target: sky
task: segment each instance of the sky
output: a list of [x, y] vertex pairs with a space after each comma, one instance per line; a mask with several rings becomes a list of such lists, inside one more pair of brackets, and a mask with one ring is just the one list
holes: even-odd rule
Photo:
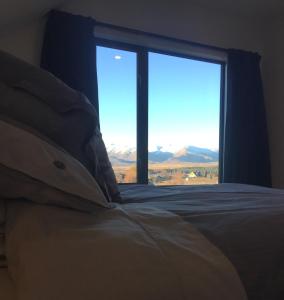
[[[149, 150], [152, 151], [158, 148], [165, 151], [176, 151], [185, 146], [192, 145], [212, 149], [219, 149], [219, 121], [220, 99], [220, 83], [221, 65], [167, 55], [154, 53], [149, 53]], [[101, 130], [107, 147], [113, 144], [118, 148], [136, 148], [136, 124], [137, 78], [136, 53], [103, 47], [97, 47], [97, 65]]]

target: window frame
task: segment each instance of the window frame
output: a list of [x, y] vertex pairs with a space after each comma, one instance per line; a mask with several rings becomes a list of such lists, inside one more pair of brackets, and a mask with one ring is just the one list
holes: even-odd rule
[[142, 46], [119, 41], [101, 38], [96, 38], [96, 46], [106, 47], [119, 50], [123, 50], [136, 53], [137, 61], [136, 60], [137, 66], [136, 67], [137, 73], [136, 77], [137, 81], [136, 126], [136, 152], [137, 150], [136, 164], [137, 182], [133, 184], [149, 184], [148, 173], [148, 113], [149, 103], [148, 99], [149, 73], [148, 71], [149, 67], [149, 52], [154, 53], [161, 54], [205, 62], [212, 63], [220, 65], [220, 97], [219, 128], [219, 144], [218, 181], [220, 184], [223, 180], [223, 156], [224, 134], [225, 97], [226, 61], [217, 59], [206, 58], [201, 56], [181, 53], [174, 51]]

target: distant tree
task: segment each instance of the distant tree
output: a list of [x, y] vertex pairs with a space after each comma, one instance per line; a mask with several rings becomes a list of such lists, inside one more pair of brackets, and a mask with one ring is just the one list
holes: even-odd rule
[[137, 178], [136, 166], [134, 165], [135, 166], [131, 166], [126, 172], [124, 178], [124, 183], [131, 183], [136, 182]]
[[170, 184], [175, 185], [179, 185], [184, 184], [184, 180], [182, 172], [176, 172], [172, 177], [170, 183]]

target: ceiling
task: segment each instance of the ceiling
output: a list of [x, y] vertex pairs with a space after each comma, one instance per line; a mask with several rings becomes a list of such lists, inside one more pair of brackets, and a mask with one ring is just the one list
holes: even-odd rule
[[229, 12], [246, 16], [257, 17], [264, 17], [264, 18], [276, 16], [280, 16], [280, 15], [284, 16], [284, 0], [192, 0], [197, 4], [202, 5], [224, 11], [225, 12]]
[[48, 10], [61, 4], [65, 1], [61, 0], [5, 0], [1, 0], [0, 5], [0, 27], [16, 24], [28, 21], [27, 20], [35, 18], [45, 14]]
[[[204, 6], [210, 9], [219, 10], [225, 13], [237, 14], [249, 17], [256, 17], [260, 18], [265, 17], [273, 17], [277, 15], [284, 15], [284, 0], [208, 0], [175, 0], [178, 6], [178, 1], [182, 5], [188, 6], [192, 3], [200, 6]], [[8, 25], [18, 24], [45, 14], [50, 9], [56, 7], [70, 0], [1, 0], [0, 7], [0, 27], [3, 28]], [[171, 0], [151, 0], [154, 1], [161, 1], [161, 5], [167, 1], [173, 1]], [[93, 2], [100, 1], [104, 1], [102, 0], [96, 0]], [[71, 0], [74, 1], [83, 1], [81, 0]], [[122, 4], [124, 0], [120, 0]]]

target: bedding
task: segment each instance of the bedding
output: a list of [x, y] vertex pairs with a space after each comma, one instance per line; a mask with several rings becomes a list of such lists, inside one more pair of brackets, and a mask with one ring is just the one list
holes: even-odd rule
[[25, 198], [37, 202], [59, 205], [71, 208], [92, 211], [96, 209], [98, 205], [106, 207], [111, 207], [95, 180], [79, 161], [74, 158], [63, 150], [58, 148], [37, 136], [23, 129], [19, 126], [13, 125], [0, 119], [0, 144], [5, 146], [0, 147], [0, 194], [1, 198], [10, 199]]
[[117, 300], [133, 299], [138, 300], [180, 299], [209, 300], [242, 300], [247, 298], [237, 274], [228, 259], [191, 225], [172, 213], [145, 205], [137, 207], [132, 205], [117, 205], [112, 209], [99, 208], [93, 215], [67, 209], [30, 203], [22, 201], [10, 201], [7, 207], [7, 254], [9, 271], [15, 283], [18, 300], [84, 299]]
[[21, 123], [35, 130], [55, 143], [83, 164], [95, 178], [106, 197], [110, 201], [119, 200], [119, 195], [113, 170], [108, 158], [104, 143], [99, 130], [99, 125], [97, 113], [86, 97], [82, 94], [72, 89], [46, 71], [42, 70], [1, 51], [0, 52], [0, 112], [1, 116]]
[[284, 298], [284, 190], [279, 190], [261, 187], [236, 184], [222, 184], [211, 186], [184, 186], [158, 187], [142, 185], [124, 185], [120, 186], [123, 203], [135, 206], [138, 210], [140, 205], [148, 204], [152, 207], [166, 210], [178, 215], [194, 226], [207, 237], [209, 241], [219, 248], [233, 264], [240, 276], [250, 300], [279, 300]]

